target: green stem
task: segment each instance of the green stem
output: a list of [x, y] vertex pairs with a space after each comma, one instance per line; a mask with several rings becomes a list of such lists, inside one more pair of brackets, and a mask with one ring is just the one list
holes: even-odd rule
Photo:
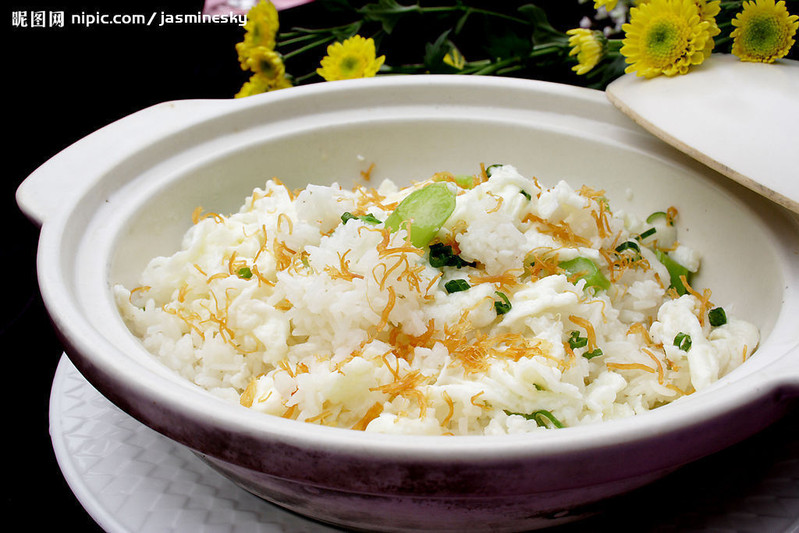
[[534, 47], [532, 52], [528, 56], [530, 59], [547, 55], [553, 52], [560, 52], [564, 50], [569, 48], [567, 44], [566, 46], [559, 44], [548, 44]]
[[518, 61], [519, 59], [515, 57], [512, 57], [489, 64], [483, 68], [473, 72], [472, 75], [490, 75], [497, 71]]
[[721, 38], [716, 38], [714, 41], [714, 45], [718, 47], [721, 47], [725, 45], [733, 40], [731, 37], [719, 37]]
[[318, 74], [314, 71], [295, 78], [295, 85], [299, 85], [311, 78], [318, 75]]
[[287, 53], [283, 57], [284, 61], [320, 46], [322, 46], [330, 42], [335, 40], [335, 36], [329, 36], [311, 43], [305, 46], [292, 51]]
[[518, 23], [527, 25], [530, 22], [525, 20], [501, 13], [489, 10], [478, 8], [459, 6], [461, 7], [460, 11], [474, 13], [489, 16], [495, 17], [499, 19]]
[[494, 75], [500, 76], [504, 76], [524, 69], [524, 65], [519, 64], [517, 65], [513, 65], [503, 69], [497, 70]]
[[424, 73], [427, 69], [427, 67], [421, 64], [413, 64], [394, 66], [386, 65], [384, 64], [380, 70], [381, 73], [390, 74], [411, 74]]
[[[308, 33], [304, 34], [300, 34], [298, 31], [293, 34], [298, 36], [284, 40], [278, 40], [276, 45], [279, 47], [290, 46], [290, 45], [306, 41], [313, 39], [317, 37], [317, 35]], [[281, 34], [281, 37], [285, 37], [290, 34]]]

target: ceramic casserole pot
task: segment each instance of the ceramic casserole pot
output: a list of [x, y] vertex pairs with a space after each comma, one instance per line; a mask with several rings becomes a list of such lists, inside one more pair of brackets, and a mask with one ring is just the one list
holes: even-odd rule
[[[535, 81], [456, 76], [412, 76], [333, 82], [289, 89], [238, 100], [167, 102], [136, 113], [85, 137], [44, 164], [21, 185], [16, 196], [23, 211], [41, 226], [37, 268], [43, 299], [69, 358], [95, 388], [133, 417], [183, 445], [249, 491], [296, 512], [345, 527], [373, 531], [516, 531], [552, 525], [591, 513], [602, 500], [646, 484], [687, 463], [746, 438], [779, 418], [799, 393], [799, 229], [795, 216], [657, 140], [608, 103], [603, 92]], [[219, 213], [235, 212], [254, 187], [277, 175], [290, 189], [336, 181], [347, 187], [372, 163], [375, 183], [385, 177], [402, 184], [445, 170], [471, 174], [483, 163], [512, 163], [522, 174], [552, 185], [560, 179], [605, 190], [614, 207], [645, 215], [669, 205], [678, 206], [684, 242], [702, 253], [703, 266], [694, 286], [712, 286], [714, 299], [761, 329], [761, 344], [749, 361], [710, 387], [650, 412], [622, 420], [526, 435], [487, 437], [390, 436], [319, 426], [265, 415], [222, 401], [175, 375], [154, 358], [127, 329], [115, 307], [111, 287], [119, 282], [132, 287], [149, 259], [176, 252], [196, 206]]]

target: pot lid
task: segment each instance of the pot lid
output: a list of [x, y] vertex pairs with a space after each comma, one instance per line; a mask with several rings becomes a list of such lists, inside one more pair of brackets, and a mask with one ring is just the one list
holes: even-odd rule
[[781, 59], [771, 64], [744, 62], [732, 55], [715, 54], [686, 75], [645, 79], [628, 73], [607, 85], [606, 95], [615, 106], [651, 133], [711, 168], [794, 212], [799, 212], [799, 83], [799, 61]]

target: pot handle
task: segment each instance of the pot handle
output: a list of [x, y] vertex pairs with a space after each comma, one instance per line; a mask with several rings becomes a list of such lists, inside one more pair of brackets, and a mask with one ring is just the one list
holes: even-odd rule
[[[196, 124], [214, 116], [221, 110], [227, 108], [234, 100], [184, 100], [161, 103], [141, 110], [109, 124], [72, 144], [49, 159], [26, 178], [17, 188], [16, 199], [19, 208], [31, 221], [40, 226], [72, 197], [82, 192], [100, 179], [104, 173], [113, 168], [113, 161], [119, 161], [119, 153], [131, 153], [188, 125]], [[152, 136], [155, 130], [157, 137]]]

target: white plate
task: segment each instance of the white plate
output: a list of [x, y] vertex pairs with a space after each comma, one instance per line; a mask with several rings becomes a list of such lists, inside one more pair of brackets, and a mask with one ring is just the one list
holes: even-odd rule
[[662, 76], [648, 80], [629, 74], [614, 81], [605, 90], [610, 101], [648, 131], [715, 170], [795, 212], [799, 212], [799, 161], [796, 156], [799, 145], [799, 61], [780, 60], [772, 64], [743, 62], [731, 55], [715, 54], [701, 65], [685, 75], [670, 78]]
[[[331, 533], [342, 531], [304, 518], [256, 498], [210, 468], [193, 453], [128, 416], [100, 395], [63, 355], [55, 375], [50, 406], [51, 433], [57, 460], [71, 489], [92, 518], [109, 533], [159, 532], [192, 532]], [[799, 432], [795, 429], [798, 411], [763, 435], [684, 469], [662, 481], [609, 504], [606, 513], [594, 519], [557, 528], [558, 533], [572, 533], [601, 530], [624, 523], [640, 523], [639, 533], [662, 531], [702, 531], [799, 533]]]
[[293, 514], [253, 496], [213, 470], [186, 448], [148, 428], [123, 412], [103, 397], [82, 376], [67, 357], [62, 356], [55, 375], [50, 402], [50, 432], [57, 461], [71, 489], [91, 517], [108, 533], [159, 532], [193, 532], [224, 531], [230, 533], [331, 533], [339, 531]]

